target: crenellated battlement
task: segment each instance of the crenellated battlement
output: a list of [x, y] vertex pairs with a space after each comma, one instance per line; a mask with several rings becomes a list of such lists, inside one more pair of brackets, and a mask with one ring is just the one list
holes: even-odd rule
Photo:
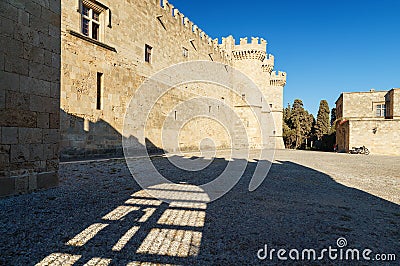
[[274, 71], [271, 73], [270, 80], [270, 85], [273, 86], [279, 86], [284, 87], [286, 84], [286, 79], [287, 77], [286, 72], [278, 71], [279, 72]]
[[267, 42], [264, 38], [253, 37], [249, 43], [247, 36], [246, 38], [240, 38], [240, 44], [238, 45], [235, 44], [235, 39], [231, 36], [226, 37], [222, 39], [222, 43], [220, 44], [220, 48], [228, 53], [232, 53], [232, 60], [244, 60], [249, 59], [254, 60], [258, 60], [262, 62], [267, 58], [266, 50]]
[[239, 50], [244, 51], [248, 50], [249, 51], [253, 50], [257, 51], [261, 51], [265, 53], [267, 52], [267, 42], [265, 39], [257, 37], [252, 37], [250, 42], [247, 37], [244, 38], [240, 38], [240, 43], [239, 45], [235, 45], [235, 50]]
[[[273, 72], [274, 66], [274, 56], [270, 54], [267, 54], [267, 42], [264, 38], [256, 37], [247, 38], [249, 37], [240, 38], [239, 44], [236, 44], [236, 41], [232, 35], [222, 38], [220, 43], [218, 38], [213, 39], [208, 35], [196, 24], [192, 22], [192, 21], [166, 0], [153, 0], [153, 3], [157, 4], [161, 11], [160, 17], [168, 16], [172, 17], [179, 26], [182, 31], [189, 31], [193, 36], [188, 41], [192, 42], [194, 41], [211, 47], [210, 52], [210, 56], [215, 55], [218, 59], [228, 63], [233, 60], [256, 60], [261, 62], [261, 68], [263, 72], [271, 74], [271, 84], [279, 84], [284, 86], [286, 82], [286, 73], [282, 72], [277, 73]], [[168, 29], [168, 22], [166, 26]]]
[[272, 54], [268, 54], [264, 60], [263, 63], [262, 68], [264, 73], [265, 72], [271, 73], [273, 71], [274, 65], [274, 56]]
[[[220, 53], [220, 49], [219, 44], [208, 35], [202, 30], [193, 22], [176, 8], [166, 0], [153, 0], [160, 8], [164, 13], [159, 15], [160, 17], [165, 16], [169, 16], [173, 17], [180, 26], [182, 26], [182, 30], [187, 30], [191, 32], [197, 40], [203, 42], [213, 48], [214, 51], [218, 51], [218, 55]], [[227, 59], [225, 55], [223, 55], [223, 59]]]

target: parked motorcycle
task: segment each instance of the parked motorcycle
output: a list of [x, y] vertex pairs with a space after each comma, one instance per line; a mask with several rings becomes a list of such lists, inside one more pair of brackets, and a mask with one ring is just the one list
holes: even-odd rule
[[369, 155], [370, 153], [370, 151], [364, 146], [358, 148], [356, 147], [352, 147], [351, 151], [350, 149], [349, 152], [351, 154], [362, 154]]

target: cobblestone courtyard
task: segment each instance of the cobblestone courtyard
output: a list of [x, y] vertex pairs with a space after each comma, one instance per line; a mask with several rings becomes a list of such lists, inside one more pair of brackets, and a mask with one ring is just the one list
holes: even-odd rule
[[60, 167], [61, 182], [59, 188], [0, 200], [0, 265], [47, 265], [53, 263], [58, 265], [146, 265], [153, 263], [187, 265], [191, 264], [244, 265], [264, 264], [269, 261], [259, 261], [256, 252], [267, 244], [269, 248], [299, 249], [314, 248], [318, 250], [336, 245], [338, 237], [346, 237], [349, 248], [370, 249], [375, 253], [394, 253], [397, 257], [396, 266], [400, 258], [400, 170], [399, 157], [369, 155], [371, 156], [295, 151], [277, 151], [274, 163], [268, 176], [256, 191], [250, 193], [247, 188], [256, 163], [250, 163], [238, 184], [220, 200], [207, 204], [201, 200], [204, 196], [194, 184], [201, 184], [223, 170], [227, 162], [223, 159], [217, 159], [201, 174], [181, 171], [171, 168], [166, 158], [155, 158], [154, 162], [159, 171], [171, 176], [172, 181], [184, 182], [179, 191], [170, 187], [157, 187], [153, 190], [161, 194], [174, 190], [175, 202], [169, 205], [151, 197], [134, 182], [124, 160], [70, 163], [63, 163]]

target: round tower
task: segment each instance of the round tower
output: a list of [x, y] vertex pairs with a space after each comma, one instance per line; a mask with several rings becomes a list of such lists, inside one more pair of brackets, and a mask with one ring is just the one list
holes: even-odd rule
[[[274, 118], [275, 124], [275, 130], [270, 132], [270, 136], [263, 136], [265, 137], [264, 141], [268, 141], [268, 138], [275, 138], [276, 148], [280, 149], [284, 149], [284, 145], [282, 135], [283, 89], [286, 83], [286, 72], [280, 72], [276, 73], [274, 70], [274, 56], [270, 54], [267, 54], [267, 42], [264, 38], [252, 37], [250, 43], [247, 38], [241, 38], [239, 45], [235, 45], [232, 35], [224, 40], [221, 48], [232, 54], [231, 59], [233, 66], [241, 71], [253, 80], [254, 82], [260, 89], [266, 102], [263, 102], [260, 96], [251, 95], [245, 96], [252, 100], [250, 101], [254, 108], [257, 104], [260, 108], [260, 114], [261, 118], [267, 116], [271, 111]], [[266, 119], [261, 119], [262, 123]]]

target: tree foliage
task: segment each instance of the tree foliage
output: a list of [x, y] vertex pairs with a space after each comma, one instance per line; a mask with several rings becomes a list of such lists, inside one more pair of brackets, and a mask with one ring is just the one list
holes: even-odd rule
[[318, 140], [321, 140], [323, 136], [329, 133], [331, 127], [330, 124], [330, 110], [328, 104], [326, 100], [321, 100], [320, 103], [319, 110], [317, 115], [317, 119], [315, 127], [315, 134]]
[[336, 119], [336, 108], [330, 110], [326, 100], [321, 100], [317, 118], [317, 120], [314, 119], [313, 115], [304, 109], [303, 102], [299, 99], [295, 99], [291, 107], [290, 103], [283, 111], [283, 136], [285, 147], [294, 149], [307, 148], [310, 146], [315, 149], [326, 151], [332, 151], [336, 141], [335, 125]]
[[305, 110], [303, 106], [303, 102], [299, 99], [295, 99], [291, 108], [289, 104], [288, 107], [284, 109], [283, 116], [283, 136], [286, 148], [292, 148], [297, 149], [303, 146], [307, 140], [311, 137], [313, 129], [314, 117]]

